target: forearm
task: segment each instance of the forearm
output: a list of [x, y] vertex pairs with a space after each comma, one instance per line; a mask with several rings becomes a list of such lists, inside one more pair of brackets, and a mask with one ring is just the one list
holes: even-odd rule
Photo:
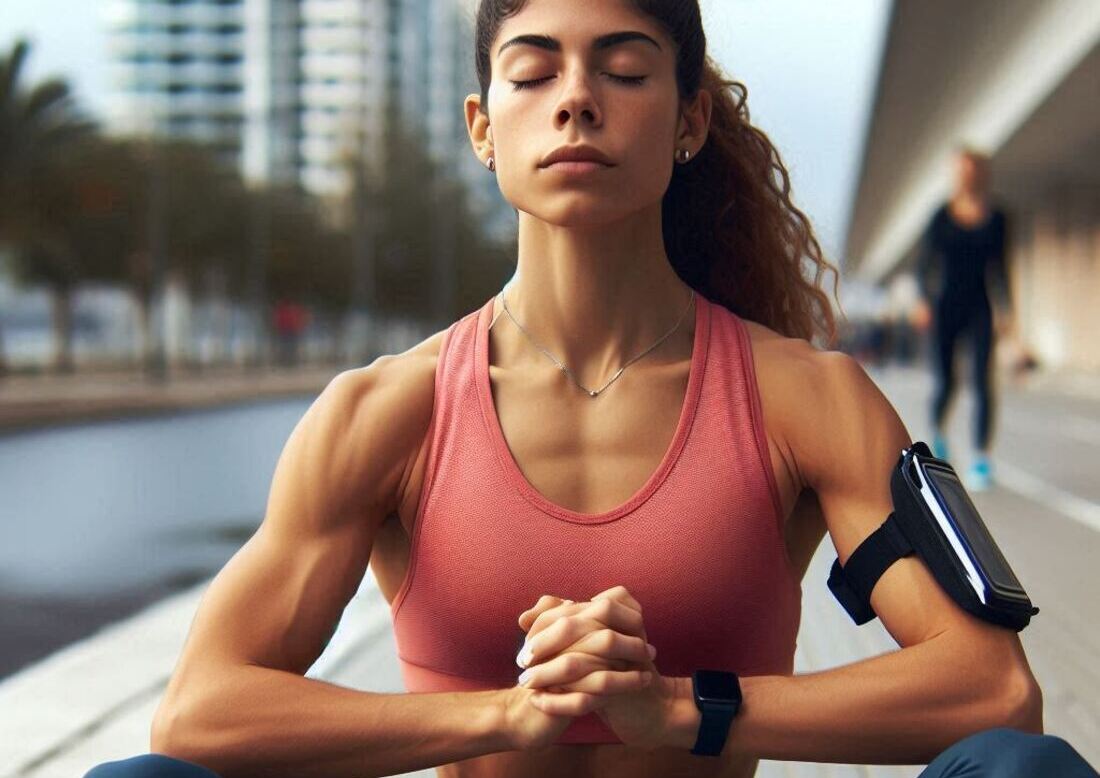
[[[733, 723], [721, 758], [725, 759], [741, 753], [765, 759], [864, 764], [925, 764], [948, 746], [973, 732], [1001, 725], [1041, 732], [1041, 698], [1036, 687], [1022, 681], [1011, 681], [991, 658], [982, 658], [980, 652], [961, 650], [942, 637], [830, 670], [792, 676], [760, 676], [741, 678], [743, 705]], [[678, 679], [678, 693], [667, 729], [670, 745], [690, 750], [698, 733], [700, 715], [691, 699], [691, 679]]]
[[497, 691], [481, 691], [417, 694], [386, 694], [360, 691], [282, 671], [248, 665], [231, 672], [208, 696], [196, 695], [173, 706], [166, 706], [153, 730], [152, 750], [200, 763], [227, 778], [238, 776], [324, 776], [328, 778], [378, 776], [414, 771], [511, 748], [505, 733], [503, 705]]

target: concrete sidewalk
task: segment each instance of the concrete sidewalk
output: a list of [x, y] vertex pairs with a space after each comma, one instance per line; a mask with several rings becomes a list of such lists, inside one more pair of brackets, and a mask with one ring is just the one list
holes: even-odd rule
[[260, 368], [253, 371], [235, 368], [219, 368], [197, 373], [183, 373], [161, 383], [134, 371], [101, 371], [62, 376], [10, 376], [0, 379], [0, 433], [60, 424], [176, 411], [288, 396], [319, 393], [331, 378], [346, 368], [338, 365], [313, 365], [296, 368]]

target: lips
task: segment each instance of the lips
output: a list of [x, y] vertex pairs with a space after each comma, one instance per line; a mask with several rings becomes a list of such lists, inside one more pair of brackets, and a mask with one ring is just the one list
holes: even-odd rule
[[608, 156], [594, 147], [582, 145], [576, 146], [566, 146], [560, 147], [543, 159], [539, 166], [546, 167], [561, 162], [587, 162], [596, 163], [606, 166], [613, 166], [614, 164]]

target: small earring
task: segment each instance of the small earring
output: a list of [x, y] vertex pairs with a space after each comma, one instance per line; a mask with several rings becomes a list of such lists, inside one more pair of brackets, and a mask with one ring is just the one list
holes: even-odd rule
[[495, 161], [493, 156], [489, 156], [487, 161], [487, 165], [490, 171], [495, 171]]
[[681, 163], [687, 162], [690, 157], [691, 153], [687, 148], [682, 148], [677, 151], [677, 158]]

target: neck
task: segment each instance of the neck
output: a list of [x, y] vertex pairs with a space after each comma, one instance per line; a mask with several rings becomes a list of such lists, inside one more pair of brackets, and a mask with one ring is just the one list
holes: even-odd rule
[[[689, 307], [692, 289], [676, 275], [663, 249], [658, 205], [656, 213], [640, 214], [623, 223], [582, 228], [553, 226], [521, 212], [517, 273], [502, 291], [510, 312], [534, 339], [583, 380], [595, 385], [613, 374], [624, 364], [646, 350], [680, 322], [678, 329], [648, 355], [690, 353], [695, 302]], [[506, 359], [538, 360], [553, 369], [553, 364], [528, 341], [526, 336], [508, 320]], [[501, 311], [495, 330], [509, 315]]]

